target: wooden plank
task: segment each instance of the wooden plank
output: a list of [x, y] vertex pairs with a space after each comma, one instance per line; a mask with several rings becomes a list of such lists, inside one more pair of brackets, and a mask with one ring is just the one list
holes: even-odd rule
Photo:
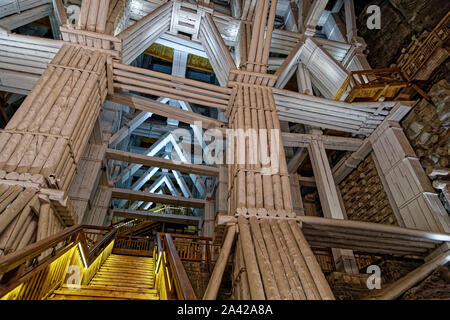
[[131, 190], [116, 188], [112, 188], [112, 198], [125, 199], [132, 201], [142, 201], [158, 203], [165, 204], [170, 204], [178, 206], [197, 208], [203, 208], [207, 200], [200, 199], [179, 197], [171, 196]]
[[219, 169], [215, 167], [195, 164], [185, 163], [181, 163], [180, 161], [176, 161], [155, 157], [118, 150], [106, 148], [105, 158], [110, 159], [117, 160], [132, 163], [136, 163], [151, 167], [156, 167], [180, 171], [183, 172], [197, 174], [205, 176], [212, 176], [217, 177], [219, 174]]
[[195, 125], [197, 122], [201, 122], [203, 127], [207, 129], [220, 128], [225, 126], [225, 123], [215, 119], [206, 116], [174, 107], [143, 97], [137, 95], [129, 94], [115, 93], [115, 94], [107, 96], [107, 100], [125, 105], [144, 111], [150, 112], [186, 123]]

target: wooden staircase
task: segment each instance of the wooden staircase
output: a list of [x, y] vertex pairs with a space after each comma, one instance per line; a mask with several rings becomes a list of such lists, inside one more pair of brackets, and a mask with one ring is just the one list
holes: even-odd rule
[[62, 285], [58, 290], [55, 290], [49, 300], [146, 300], [159, 300], [159, 296], [157, 291], [154, 287], [155, 281], [153, 257], [142, 257], [123, 255], [111, 254], [104, 263], [89, 283], [88, 285], [82, 286], [78, 289], [70, 288], [66, 285]]

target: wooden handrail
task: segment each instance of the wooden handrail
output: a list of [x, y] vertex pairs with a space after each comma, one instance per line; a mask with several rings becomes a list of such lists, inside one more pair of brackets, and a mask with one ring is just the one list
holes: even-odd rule
[[73, 235], [75, 235], [82, 229], [82, 225], [74, 225], [50, 237], [43, 239], [7, 255], [0, 258], [0, 274], [3, 274], [13, 269], [32, 258], [38, 255], [47, 249], [51, 248], [55, 245]]
[[75, 241], [75, 237], [84, 229], [112, 230], [113, 228], [99, 226], [83, 225], [74, 225], [74, 226], [67, 228], [56, 234], [47, 238], [41, 240], [0, 258], [0, 274], [4, 274], [11, 270], [12, 270], [31, 259], [37, 256], [46, 250], [52, 248], [56, 245], [62, 241], [66, 240], [70, 240]]
[[[210, 237], [198, 236], [194, 235], [176, 234], [171, 233], [170, 235], [174, 238], [184, 238], [200, 240], [207, 240], [211, 241], [214, 239]], [[163, 236], [170, 233], [165, 233], [161, 232], [160, 235]]]
[[94, 246], [90, 251], [89, 254], [89, 260], [88, 264], [95, 260], [95, 259], [102, 250], [114, 239], [117, 232], [117, 229], [113, 228], [110, 228], [108, 233], [97, 243]]
[[[78, 245], [82, 255], [85, 257], [85, 269], [90, 268], [97, 259], [114, 239], [116, 231], [114, 228], [100, 226], [82, 225], [75, 225], [47, 238], [30, 245], [4, 257], [0, 258], [0, 275], [2, 275], [0, 282], [0, 297], [2, 297], [21, 284], [30, 282], [35, 284], [21, 293], [21, 297], [27, 299], [41, 298], [48, 294], [47, 290], [52, 290], [47, 286], [43, 285], [48, 279], [52, 285], [63, 280], [64, 276], [59, 268], [57, 261], [61, 258], [68, 252]], [[94, 238], [89, 238], [93, 247], [89, 249], [86, 235], [94, 235]], [[52, 263], [57, 263], [56, 269], [51, 269]], [[47, 270], [50, 272], [47, 278], [47, 273], [42, 273], [43, 270]], [[68, 263], [63, 259], [61, 263]], [[38, 284], [39, 282], [39, 287], [32, 288]], [[93, 232], [93, 230], [100, 231], [101, 232]], [[106, 235], [103, 231], [107, 231]]]
[[181, 298], [185, 300], [195, 300], [197, 299], [189, 279], [181, 261], [178, 255], [171, 236], [170, 234], [165, 234], [164, 241], [165, 247], [167, 252], [169, 263], [173, 272], [173, 275], [178, 286], [177, 286], [180, 290]]

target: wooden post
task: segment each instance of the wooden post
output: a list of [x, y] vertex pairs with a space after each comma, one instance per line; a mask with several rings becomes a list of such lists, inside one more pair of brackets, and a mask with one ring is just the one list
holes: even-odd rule
[[203, 300], [215, 300], [217, 296], [221, 282], [222, 278], [231, 250], [233, 244], [236, 236], [236, 226], [232, 225], [228, 227], [223, 245], [220, 252], [218, 259], [215, 265], [203, 297]]

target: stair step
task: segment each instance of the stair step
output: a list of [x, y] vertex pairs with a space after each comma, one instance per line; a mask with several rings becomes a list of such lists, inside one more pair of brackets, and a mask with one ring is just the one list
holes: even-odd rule
[[154, 269], [154, 266], [149, 264], [141, 265], [136, 265], [118, 264], [110, 264], [106, 263], [101, 266], [103, 266], [111, 268], [117, 268], [133, 270], [141, 270]]
[[117, 266], [106, 264], [105, 264], [100, 268], [116, 269], [133, 272], [135, 272], [140, 271], [138, 272], [145, 271], [152, 271], [154, 270], [154, 266], [150, 266], [140, 267], [138, 268], [134, 266]]
[[120, 298], [104, 297], [88, 296], [70, 295], [66, 295], [58, 294], [51, 297], [49, 297], [48, 300], [128, 300], [130, 299]]
[[159, 296], [158, 291], [154, 289], [155, 278], [154, 269], [154, 262], [153, 258], [111, 254], [106, 260], [91, 280], [88, 285], [84, 285], [77, 289], [71, 288], [66, 285], [62, 285], [59, 289], [55, 290], [49, 300], [128, 300], [132, 299], [145, 300], [159, 300]]
[[127, 257], [131, 257], [130, 256], [126, 256], [127, 258], [116, 258], [108, 259], [108, 261], [113, 262], [122, 262], [139, 263], [150, 263], [154, 261], [155, 260], [151, 257], [142, 257], [139, 259], [131, 259]]
[[113, 281], [97, 280], [93, 280], [88, 284], [91, 286], [108, 286], [129, 288], [146, 289], [153, 289], [155, 284], [151, 283], [145, 285], [143, 284], [130, 283], [126, 283], [122, 281]]
[[148, 257], [136, 256], [113, 255], [112, 257], [108, 257], [108, 260], [111, 261], [122, 261], [141, 262], [148, 262], [153, 261], [153, 259], [152, 257]]
[[151, 293], [147, 294], [143, 293], [137, 293], [120, 291], [110, 290], [93, 290], [71, 289], [61, 289], [54, 292], [57, 296], [59, 294], [69, 296], [83, 296], [96, 297], [111, 298], [130, 299], [151, 300], [158, 299], [157, 294]]
[[110, 273], [100, 273], [95, 276], [96, 279], [117, 279], [122, 281], [123, 280], [128, 280], [136, 282], [148, 282], [154, 280], [154, 278], [152, 277], [146, 277], [142, 276], [138, 277], [132, 276], [128, 276], [124, 275], [124, 276], [119, 275]]
[[[89, 285], [81, 285], [79, 290], [94, 290], [113, 291], [130, 292], [134, 293], [149, 294], [153, 294], [157, 295], [158, 293], [156, 289], [149, 289], [133, 288], [117, 286], [111, 286]], [[70, 287], [66, 285], [62, 285], [61, 288], [64, 289], [71, 289]]]
[[106, 282], [106, 283], [110, 282], [114, 282], [128, 284], [132, 284], [144, 286], [147, 285], [147, 286], [151, 286], [154, 284], [154, 280], [150, 279], [149, 281], [148, 279], [144, 280], [136, 279], [138, 280], [128, 279], [108, 278], [95, 278], [90, 281], [102, 282]]
[[143, 267], [154, 266], [154, 263], [147, 262], [147, 263], [123, 262], [111, 262], [107, 261], [103, 264], [113, 266], [133, 267]]
[[152, 271], [147, 273], [145, 272], [137, 273], [128, 272], [124, 272], [120, 270], [112, 269], [107, 269], [101, 268], [98, 272], [97, 274], [106, 274], [106, 273], [119, 276], [135, 277], [152, 278], [154, 277], [154, 272]]
[[104, 265], [99, 269], [116, 270], [131, 273], [150, 273], [154, 272], [154, 268], [153, 267], [141, 268], [132, 268], [120, 267], [116, 267], [105, 265]]

